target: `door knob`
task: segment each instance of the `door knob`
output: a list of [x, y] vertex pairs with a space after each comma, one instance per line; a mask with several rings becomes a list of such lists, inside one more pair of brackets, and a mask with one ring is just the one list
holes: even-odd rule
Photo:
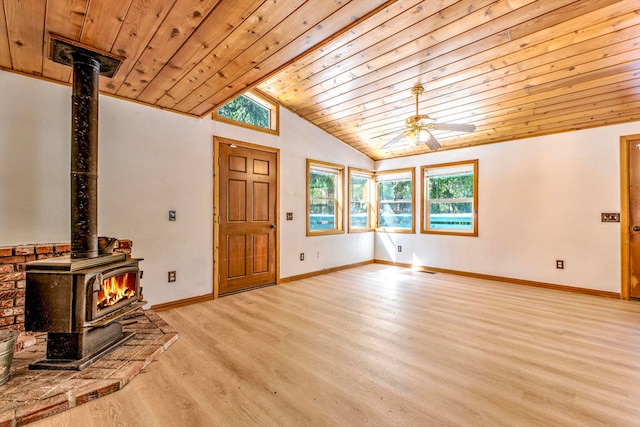
[[633, 229], [633, 231], [638, 232], [640, 232], [640, 226], [634, 226]]
[[[276, 225], [274, 224], [270, 224], [270, 228], [273, 229], [277, 228], [276, 227]], [[640, 231], [640, 227], [638, 227], [639, 232]]]

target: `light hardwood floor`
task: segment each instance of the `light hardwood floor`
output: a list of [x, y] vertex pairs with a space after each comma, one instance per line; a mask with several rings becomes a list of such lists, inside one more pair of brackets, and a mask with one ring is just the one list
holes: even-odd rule
[[36, 426], [301, 426], [305, 425], [464, 426], [640, 426], [640, 303], [440, 274], [434, 275], [397, 267], [374, 264], [159, 313], [180, 332], [181, 339], [123, 390], [31, 425]]

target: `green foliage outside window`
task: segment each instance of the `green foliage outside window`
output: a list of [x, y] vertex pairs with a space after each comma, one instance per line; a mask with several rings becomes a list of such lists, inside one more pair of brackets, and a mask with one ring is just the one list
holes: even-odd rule
[[370, 178], [359, 176], [353, 176], [351, 179], [351, 201], [361, 201], [368, 200], [368, 187]]
[[335, 217], [337, 201], [336, 187], [338, 179], [337, 174], [329, 173], [311, 169], [310, 174], [309, 195], [310, 199], [309, 203], [310, 225], [310, 230], [336, 229], [336, 221]]
[[412, 183], [412, 178], [402, 179], [383, 181], [378, 182], [379, 204], [379, 227], [385, 228], [387, 227], [399, 229], [412, 229], [413, 225], [413, 211], [412, 200], [413, 196]]
[[369, 224], [370, 220], [369, 215], [369, 208], [370, 204], [369, 195], [371, 177], [353, 175], [351, 178], [350, 199], [350, 225], [354, 228], [369, 228]]
[[412, 183], [410, 179], [406, 180], [384, 181], [380, 183], [380, 191], [382, 200], [410, 200], [412, 196]]
[[477, 236], [477, 179], [477, 160], [429, 166], [422, 166], [425, 202], [423, 208], [423, 232], [428, 233], [449, 234]]
[[474, 178], [472, 173], [465, 173], [456, 175], [429, 177], [428, 182], [429, 200], [449, 200], [449, 202], [441, 203], [431, 203], [430, 205], [432, 214], [453, 214], [464, 213], [468, 214], [472, 212], [472, 202], [450, 202], [451, 199], [472, 199], [474, 196]]
[[318, 171], [311, 171], [310, 176], [310, 198], [335, 198], [335, 190], [337, 178], [337, 175]]
[[252, 100], [246, 96], [243, 95], [236, 98], [218, 110], [218, 115], [224, 117], [241, 122], [268, 129], [270, 128], [270, 121], [271, 113], [269, 109]]

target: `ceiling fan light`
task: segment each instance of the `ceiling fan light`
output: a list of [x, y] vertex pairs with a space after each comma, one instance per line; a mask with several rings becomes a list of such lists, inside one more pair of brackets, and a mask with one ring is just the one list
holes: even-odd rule
[[382, 147], [383, 151], [398, 143], [402, 143], [403, 146], [414, 147], [420, 144], [425, 144], [430, 150], [435, 151], [442, 147], [431, 131], [438, 130], [457, 132], [471, 132], [476, 129], [475, 125], [468, 124], [439, 123], [426, 114], [419, 114], [419, 108], [418, 97], [425, 91], [421, 85], [417, 85], [412, 89], [412, 93], [415, 97], [415, 115], [409, 117], [405, 119], [405, 125], [407, 129], [402, 133], [394, 138]]
[[410, 130], [406, 135], [404, 139], [406, 145], [415, 146], [419, 143], [419, 136], [417, 131], [413, 130]]
[[418, 134], [418, 139], [420, 143], [425, 143], [431, 139], [431, 135], [426, 128], [422, 128], [417, 132]]

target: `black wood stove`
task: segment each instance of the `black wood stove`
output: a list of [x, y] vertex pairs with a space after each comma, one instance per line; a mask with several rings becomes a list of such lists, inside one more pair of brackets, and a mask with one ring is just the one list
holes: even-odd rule
[[36, 369], [82, 369], [105, 353], [122, 344], [134, 335], [122, 333], [121, 317], [143, 305], [138, 299], [140, 292], [138, 259], [129, 259], [123, 254], [76, 260], [66, 257], [35, 261], [27, 264], [27, 288], [25, 306], [25, 329], [29, 331], [47, 331], [47, 355], [45, 359], [32, 365]]
[[138, 259], [127, 259], [125, 254], [99, 254], [97, 227], [98, 134], [98, 76], [113, 77], [122, 59], [105, 52], [100, 52], [76, 42], [51, 35], [51, 60], [73, 67], [71, 166], [71, 256], [35, 261], [26, 265], [25, 326], [26, 331], [47, 332], [47, 358], [29, 366], [34, 369], [81, 369], [133, 336], [122, 333], [122, 317], [141, 306]]

